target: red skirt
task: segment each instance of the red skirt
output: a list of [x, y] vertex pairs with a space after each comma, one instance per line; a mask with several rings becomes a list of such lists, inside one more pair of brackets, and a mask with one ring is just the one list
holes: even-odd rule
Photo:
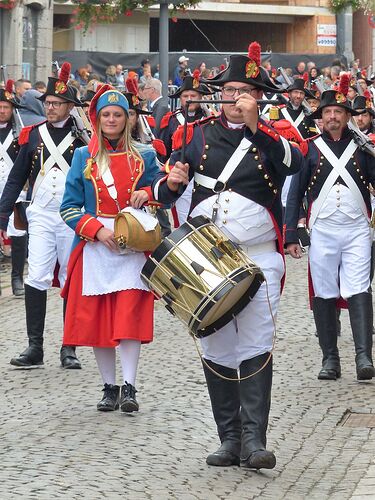
[[82, 250], [83, 246], [79, 245], [72, 254], [68, 266], [68, 275], [66, 283], [62, 292], [62, 296], [67, 299], [67, 303], [64, 327], [63, 345], [102, 347], [116, 347], [121, 339], [139, 340], [143, 343], [150, 343], [153, 339], [153, 323], [154, 297], [151, 292], [136, 289], [120, 291], [102, 295], [88, 296], [82, 296], [82, 279], [83, 255]]

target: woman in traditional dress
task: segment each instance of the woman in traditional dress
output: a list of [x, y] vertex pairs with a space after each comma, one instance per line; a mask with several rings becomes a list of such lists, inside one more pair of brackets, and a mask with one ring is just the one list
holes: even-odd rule
[[[128, 206], [138, 209], [153, 202], [150, 185], [159, 170], [155, 152], [151, 146], [141, 144], [132, 139], [128, 114], [129, 104], [125, 96], [108, 85], [103, 85], [92, 99], [89, 112], [93, 130], [93, 136], [88, 146], [76, 150], [67, 178], [61, 213], [63, 219], [75, 231], [76, 235], [68, 269], [68, 278], [62, 293], [67, 302], [64, 330], [64, 345], [92, 346], [104, 386], [104, 395], [97, 405], [98, 411], [112, 411], [120, 408], [123, 413], [138, 411], [135, 383], [141, 344], [151, 342], [153, 338], [153, 316], [154, 298], [140, 279], [140, 272], [146, 260], [144, 253], [127, 250], [125, 254], [121, 254], [114, 238], [114, 217]], [[122, 389], [116, 384], [116, 346], [119, 353], [123, 378]]]

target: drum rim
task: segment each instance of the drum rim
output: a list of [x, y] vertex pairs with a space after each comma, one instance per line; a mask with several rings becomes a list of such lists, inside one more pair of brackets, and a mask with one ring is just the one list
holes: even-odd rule
[[[238, 302], [234, 304], [232, 308], [214, 322], [203, 329], [199, 329], [199, 323], [203, 320], [205, 315], [212, 308], [212, 303], [209, 302], [206, 307], [203, 308], [197, 318], [197, 319], [193, 317], [193, 319], [188, 326], [191, 333], [197, 338], [204, 338], [214, 333], [232, 320], [233, 316], [242, 311], [253, 298], [264, 281], [264, 275], [261, 270], [256, 272], [252, 281], [244, 294]], [[211, 298], [220, 300], [223, 296], [223, 290], [228, 287], [224, 287], [224, 289], [219, 290], [217, 294]], [[248, 269], [245, 268], [242, 273], [239, 273], [234, 279], [242, 276]], [[194, 316], [199, 307], [199, 305], [194, 312]], [[238, 280], [237, 284], [242, 280]]]

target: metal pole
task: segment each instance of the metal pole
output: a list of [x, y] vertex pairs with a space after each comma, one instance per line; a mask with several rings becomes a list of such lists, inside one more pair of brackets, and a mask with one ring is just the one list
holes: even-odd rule
[[166, 105], [168, 101], [168, 89], [169, 67], [169, 28], [168, 23], [169, 23], [168, 0], [161, 0], [160, 3], [159, 26], [159, 69], [160, 79], [162, 83], [162, 91], [163, 101]]
[[337, 31], [337, 51], [340, 56], [344, 56], [346, 58], [348, 65], [353, 60], [354, 56], [352, 48], [353, 24], [353, 18], [352, 9], [353, 8], [349, 7], [336, 15]]

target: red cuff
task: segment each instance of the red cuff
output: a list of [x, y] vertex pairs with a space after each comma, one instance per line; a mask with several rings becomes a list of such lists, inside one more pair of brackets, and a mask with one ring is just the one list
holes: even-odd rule
[[95, 236], [99, 229], [104, 227], [96, 218], [88, 214], [86, 214], [81, 218], [76, 227], [75, 231], [82, 239], [90, 241], [95, 241]]

